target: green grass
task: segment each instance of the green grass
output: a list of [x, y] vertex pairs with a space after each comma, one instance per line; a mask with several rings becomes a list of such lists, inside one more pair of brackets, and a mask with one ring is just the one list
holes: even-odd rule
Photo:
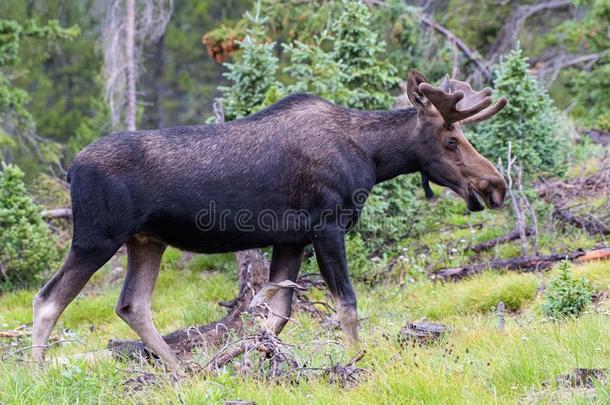
[[[598, 312], [588, 311], [584, 316], [559, 323], [550, 322], [541, 315], [536, 290], [549, 275], [487, 273], [456, 283], [439, 284], [424, 280], [399, 284], [390, 281], [372, 288], [357, 284], [361, 322], [361, 347], [368, 352], [359, 365], [370, 371], [357, 387], [349, 389], [329, 384], [322, 376], [295, 384], [267, 382], [227, 371], [217, 376], [198, 376], [185, 378], [176, 385], [165, 383], [138, 391], [129, 390], [123, 382], [134, 375], [130, 370], [140, 366], [103, 358], [90, 362], [74, 359], [72, 355], [104, 348], [109, 338], [129, 338], [135, 336], [112, 311], [119, 291], [118, 283], [103, 287], [109, 269], [103, 269], [94, 281], [94, 286], [67, 309], [57, 330], [63, 337], [82, 341], [63, 344], [50, 350], [50, 357], [67, 359], [67, 364], [50, 366], [39, 371], [13, 350], [30, 344], [26, 338], [17, 347], [3, 346], [4, 361], [0, 365], [0, 403], [214, 403], [232, 399], [252, 400], [258, 403], [340, 403], [351, 404], [374, 403], [469, 403], [474, 404], [517, 403], [531, 397], [542, 403], [553, 403], [559, 397], [571, 404], [589, 401], [587, 393], [569, 392], [553, 386], [543, 387], [543, 383], [576, 367], [610, 367], [610, 322], [607, 303]], [[206, 323], [222, 317], [223, 311], [216, 302], [232, 298], [236, 291], [236, 282], [231, 273], [174, 268], [180, 261], [165, 263], [155, 294], [153, 306], [155, 321], [162, 333], [190, 324]], [[296, 351], [313, 366], [328, 366], [331, 362], [346, 362], [359, 348], [321, 342], [342, 341], [341, 332], [324, 328], [307, 314], [299, 313], [295, 315], [299, 325], [289, 324], [282, 336], [285, 341], [296, 346]], [[440, 342], [427, 347], [401, 347], [396, 334], [405, 323], [425, 317], [447, 324], [451, 332]], [[19, 291], [0, 296], [0, 323], [3, 329], [10, 329], [31, 321], [30, 304], [34, 291]], [[587, 276], [598, 289], [608, 289], [610, 282], [610, 266], [607, 262], [575, 267], [574, 274]], [[498, 331], [493, 309], [501, 299], [508, 307], [505, 331]], [[595, 388], [596, 402], [610, 402], [610, 388], [606, 385]]]

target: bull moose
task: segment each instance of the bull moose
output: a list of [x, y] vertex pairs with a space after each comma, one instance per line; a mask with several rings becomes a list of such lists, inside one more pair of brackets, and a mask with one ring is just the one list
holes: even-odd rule
[[[296, 280], [305, 247], [312, 243], [320, 270], [333, 298], [342, 327], [348, 336], [357, 340], [356, 296], [350, 281], [344, 243], [345, 233], [355, 224], [369, 192], [377, 184], [397, 176], [418, 171], [433, 182], [451, 189], [465, 200], [470, 211], [501, 207], [506, 191], [505, 182], [492, 163], [479, 154], [464, 136], [460, 125], [480, 122], [499, 112], [508, 102], [503, 98], [492, 105], [490, 88], [475, 92], [468, 83], [445, 78], [439, 86], [432, 86], [422, 74], [412, 69], [407, 78], [407, 94], [414, 107], [387, 112], [367, 112], [342, 107], [310, 94], [294, 94], [253, 115], [229, 123], [116, 133], [100, 139], [79, 153], [68, 173], [73, 211], [73, 240], [63, 266], [37, 294], [33, 303], [33, 357], [42, 364], [50, 333], [60, 315], [98, 269], [107, 262], [124, 243], [127, 247], [128, 269], [115, 311], [165, 363], [169, 369], [176, 369], [180, 362], [153, 325], [150, 304], [163, 253], [167, 245], [194, 252], [215, 253], [273, 246], [269, 281]], [[269, 305], [273, 312], [269, 324], [279, 334], [291, 313], [292, 290], [286, 289], [274, 296]]]

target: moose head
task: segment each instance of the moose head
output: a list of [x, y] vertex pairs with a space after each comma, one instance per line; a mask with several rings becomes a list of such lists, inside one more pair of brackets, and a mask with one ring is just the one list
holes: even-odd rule
[[490, 87], [477, 92], [467, 83], [451, 79], [447, 75], [438, 87], [431, 85], [421, 73], [414, 69], [409, 72], [407, 83], [407, 96], [418, 111], [419, 127], [416, 153], [420, 161], [420, 165], [423, 176], [442, 186], [449, 187], [465, 200], [470, 211], [479, 211], [485, 208], [482, 202], [490, 209], [502, 207], [507, 187], [502, 177], [491, 162], [485, 158], [474, 148], [463, 134], [462, 125], [478, 123], [491, 117], [500, 111], [507, 103], [507, 99], [503, 97], [492, 105]]

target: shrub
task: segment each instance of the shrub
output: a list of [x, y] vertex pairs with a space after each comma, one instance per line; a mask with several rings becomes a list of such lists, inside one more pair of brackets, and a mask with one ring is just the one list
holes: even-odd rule
[[506, 160], [508, 145], [512, 142], [512, 154], [524, 167], [525, 174], [531, 176], [546, 172], [560, 174], [563, 151], [561, 140], [557, 134], [560, 117], [547, 93], [528, 72], [527, 58], [523, 56], [521, 50], [515, 50], [504, 59], [495, 70], [495, 92], [496, 97], [505, 96], [509, 99], [509, 105], [499, 114], [492, 119], [479, 124], [474, 130], [472, 138], [473, 142], [481, 153], [496, 162], [500, 158]]
[[552, 280], [546, 289], [545, 296], [545, 301], [542, 305], [542, 309], [545, 314], [553, 319], [557, 319], [568, 316], [577, 316], [581, 314], [592, 301], [592, 287], [589, 281], [585, 278], [576, 279], [571, 277], [569, 262], [565, 261], [559, 265], [559, 275]]
[[37, 280], [37, 276], [42, 272], [52, 268], [58, 256], [58, 250], [55, 241], [40, 215], [40, 210], [28, 195], [24, 184], [22, 180], [24, 175], [18, 167], [10, 165], [3, 165], [0, 175], [0, 283], [3, 289], [8, 289], [26, 286]]
[[419, 186], [419, 176], [409, 175], [411, 176], [401, 176], [376, 186], [369, 197], [360, 220], [356, 228], [373, 250], [388, 249], [388, 243], [396, 242], [403, 238], [416, 235], [421, 229], [423, 218], [420, 214], [426, 202], [415, 197]]
[[382, 55], [386, 52], [386, 43], [380, 39], [378, 34], [370, 28], [372, 16], [369, 8], [361, 2], [343, 0], [343, 11], [332, 26], [331, 31], [334, 41], [332, 54], [334, 59], [345, 66], [346, 86], [352, 91], [347, 105], [354, 108], [375, 109], [388, 109], [395, 100], [389, 91], [397, 85], [399, 80], [396, 76], [397, 70], [392, 64], [381, 59]]
[[224, 63], [229, 71], [223, 75], [234, 84], [229, 87], [218, 87], [223, 94], [224, 110], [227, 121], [243, 117], [259, 110], [267, 104], [268, 93], [273, 91], [280, 83], [275, 79], [278, 68], [278, 59], [273, 52], [275, 43], [265, 43], [263, 26], [265, 19], [261, 18], [257, 9], [257, 14], [253, 16], [247, 15], [252, 24], [252, 28], [248, 29], [246, 38], [238, 44], [243, 51], [236, 63]]

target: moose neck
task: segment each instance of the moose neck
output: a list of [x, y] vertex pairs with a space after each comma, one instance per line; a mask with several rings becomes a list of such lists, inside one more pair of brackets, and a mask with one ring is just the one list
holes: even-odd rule
[[418, 128], [417, 110], [413, 109], [382, 112], [359, 112], [357, 119], [351, 120], [354, 127], [355, 139], [358, 144], [365, 152], [374, 164], [376, 184], [403, 174], [411, 173], [419, 170], [419, 162], [415, 152], [416, 148], [415, 141]]

